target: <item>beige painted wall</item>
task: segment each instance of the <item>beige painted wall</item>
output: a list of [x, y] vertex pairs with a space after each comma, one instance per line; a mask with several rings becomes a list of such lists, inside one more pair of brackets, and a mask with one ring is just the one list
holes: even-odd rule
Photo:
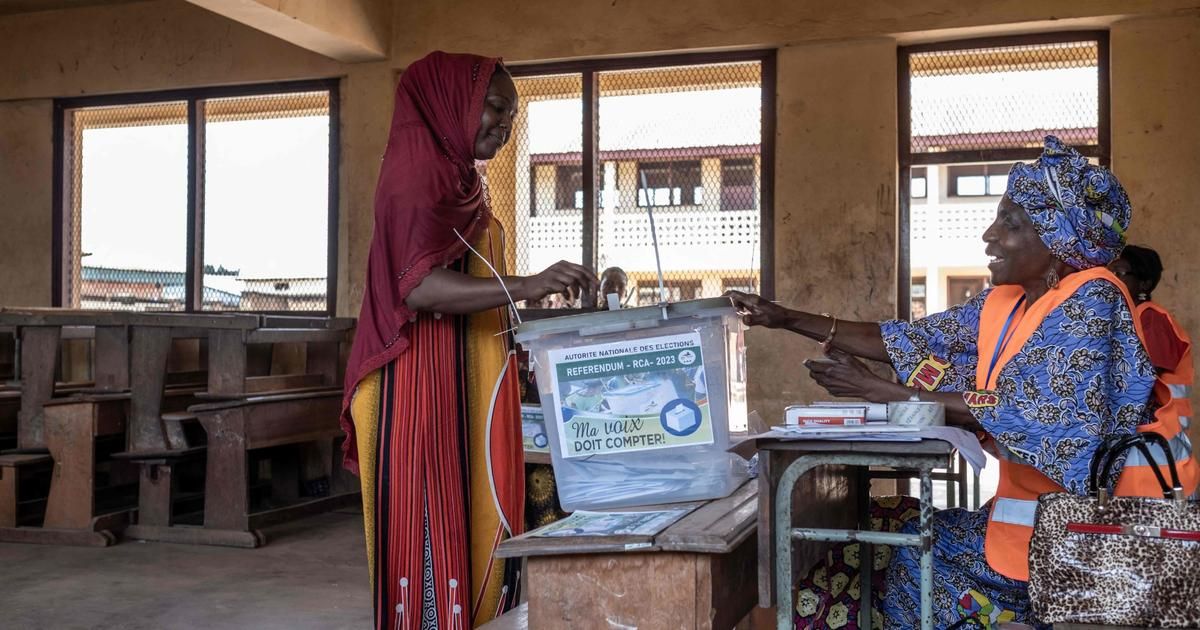
[[404, 65], [431, 49], [501, 54], [510, 60], [553, 59], [573, 57], [745, 46], [773, 46], [808, 41], [859, 38], [951, 29], [1135, 14], [1197, 8], [1195, 0], [969, 0], [897, 0], [809, 0], [801, 1], [757, 0], [687, 0], [578, 0], [569, 4], [560, 0], [527, 0], [517, 3], [464, 0], [397, 1], [393, 30], [392, 60]]
[[83, 9], [22, 14], [0, 18], [0, 100], [75, 96], [79, 95], [337, 76], [343, 73], [343, 65], [179, 0], [162, 0]]
[[51, 180], [45, 176], [52, 161], [51, 128], [52, 106], [46, 99], [0, 102], [0, 245], [0, 304], [50, 305], [52, 216]]
[[[775, 245], [777, 298], [785, 304], [815, 312], [829, 312], [844, 318], [878, 320], [894, 315], [895, 276], [896, 84], [895, 42], [889, 38], [788, 47], [779, 51]], [[817, 344], [786, 331], [754, 330], [749, 333], [751, 406], [769, 420], [780, 417], [784, 406], [822, 395], [800, 363], [820, 353]]]
[[387, 62], [353, 65], [342, 85], [342, 155], [339, 226], [338, 296], [337, 301], [339, 315], [357, 317], [364, 290], [366, 261], [373, 230], [374, 194], [380, 165], [386, 146], [392, 113], [396, 74]]
[[[1134, 210], [1129, 242], [1152, 247], [1162, 255], [1165, 271], [1154, 299], [1168, 308], [1195, 340], [1200, 340], [1200, 227], [1200, 202], [1195, 189], [1200, 180], [1200, 14], [1166, 19], [1131, 19], [1114, 24], [1110, 37], [1112, 52], [1112, 116], [1113, 170], [1128, 191]], [[1200, 440], [1200, 427], [1194, 423], [1190, 431], [1193, 441]], [[1193, 393], [1193, 406], [1200, 404], [1200, 397]]]
[[[927, 0], [919, 4], [869, 0], [860, 3], [690, 0], [686, 11], [667, 0], [585, 0], [571, 5], [552, 0], [489, 4], [462, 0], [406, 0], [396, 2], [391, 61], [346, 66], [177, 0], [159, 0], [114, 6], [0, 17], [0, 218], [19, 229], [0, 232], [0, 302], [44, 303], [49, 299], [50, 213], [50, 97], [336, 76], [343, 77], [338, 312], [355, 315], [361, 295], [374, 189], [390, 118], [395, 71], [431, 48], [501, 54], [514, 61], [748, 46], [779, 46], [776, 235], [778, 297], [786, 302], [847, 317], [882, 319], [894, 311], [896, 139], [895, 42], [944, 38], [966, 34], [965, 29], [1039, 30], [1077, 18], [1112, 22], [1122, 14], [1156, 13], [1160, 18], [1120, 20], [1113, 30], [1113, 134], [1116, 166], [1138, 206], [1133, 237], [1162, 249], [1172, 269], [1160, 297], [1180, 313], [1195, 313], [1198, 300], [1190, 284], [1200, 263], [1185, 236], [1197, 229], [1182, 217], [1200, 164], [1200, 48], [1196, 12], [1180, 13], [1196, 0], [1096, 0], [1092, 2], [1001, 0], [985, 3]], [[816, 345], [783, 333], [755, 330], [750, 339], [752, 404], [770, 418], [786, 403], [817, 394], [799, 364]], [[1185, 314], [1184, 322], [1199, 331], [1200, 317]]]

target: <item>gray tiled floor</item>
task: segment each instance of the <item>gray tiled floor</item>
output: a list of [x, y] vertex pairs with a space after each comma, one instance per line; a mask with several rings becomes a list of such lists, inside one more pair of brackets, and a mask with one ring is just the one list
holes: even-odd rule
[[110, 548], [82, 548], [33, 545], [0, 544], [0, 628], [6, 630], [149, 629], [369, 629], [372, 616], [360, 512], [345, 511], [316, 516], [266, 530], [269, 544], [255, 550], [124, 541]]

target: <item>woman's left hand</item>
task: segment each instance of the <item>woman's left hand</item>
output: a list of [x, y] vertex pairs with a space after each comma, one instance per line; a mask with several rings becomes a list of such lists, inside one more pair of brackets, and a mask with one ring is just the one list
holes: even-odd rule
[[850, 397], [859, 398], [872, 402], [886, 402], [903, 398], [902, 392], [898, 393], [896, 389], [903, 386], [888, 381], [876, 375], [860, 360], [842, 351], [833, 350], [823, 359], [809, 360], [804, 362], [814, 380], [835, 397]]

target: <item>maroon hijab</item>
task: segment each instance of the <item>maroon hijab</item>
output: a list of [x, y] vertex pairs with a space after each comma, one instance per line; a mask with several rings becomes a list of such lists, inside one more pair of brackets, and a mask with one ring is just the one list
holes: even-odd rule
[[404, 302], [412, 290], [435, 268], [458, 259], [467, 248], [453, 231], [456, 230], [469, 241], [492, 219], [473, 154], [475, 137], [480, 126], [485, 94], [500, 59], [440, 52], [432, 53], [408, 67], [397, 86], [393, 119], [375, 196], [374, 234], [369, 252], [366, 289], [345, 377], [342, 424], [349, 437], [344, 444], [347, 468], [357, 470], [357, 451], [348, 409], [355, 387], [363, 377], [403, 353], [409, 346], [409, 323], [417, 317]]

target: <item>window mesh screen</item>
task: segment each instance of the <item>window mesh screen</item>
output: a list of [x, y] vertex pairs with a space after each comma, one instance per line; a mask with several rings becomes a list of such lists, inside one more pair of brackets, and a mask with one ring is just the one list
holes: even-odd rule
[[[220, 98], [197, 98], [177, 101], [74, 108], [64, 111], [64, 174], [65, 194], [63, 266], [64, 306], [87, 309], [149, 311], [207, 310], [280, 311], [327, 311], [328, 305], [330, 90]], [[198, 113], [197, 145], [198, 169], [196, 196], [200, 223], [195, 242], [202, 260], [193, 271], [204, 290], [187, 304], [188, 239], [188, 103], [194, 99]]]
[[[629, 280], [623, 300], [627, 305], [658, 303], [659, 293], [648, 211], [653, 210], [669, 301], [718, 296], [729, 288], [758, 291], [760, 287], [761, 141], [762, 68], [759, 61], [597, 72], [595, 197], [592, 201], [597, 273], [614, 266], [625, 271]], [[559, 260], [582, 261], [585, 212], [583, 169], [583, 74], [520, 76], [515, 80], [521, 103], [510, 143], [485, 167], [493, 210], [509, 234], [508, 262], [510, 271], [523, 275], [537, 272]], [[569, 306], [555, 296], [534, 307]]]
[[761, 170], [761, 63], [749, 62], [602, 72], [599, 76], [599, 175], [603, 200], [597, 211], [598, 268], [620, 267], [629, 274], [631, 302], [646, 306], [660, 301], [647, 207], [653, 210], [665, 283], [667, 301], [719, 296], [730, 285], [759, 290], [760, 232], [759, 174]]
[[1072, 146], [1093, 146], [1098, 144], [1098, 41], [1081, 41], [912, 53], [909, 58], [911, 95], [911, 152], [915, 154], [953, 151], [1041, 147], [1044, 135], [1053, 134]]
[[509, 142], [485, 167], [492, 210], [504, 227], [506, 238], [506, 265], [510, 273], [525, 275], [536, 273], [560, 260], [582, 261], [583, 200], [581, 140], [582, 126], [582, 78], [579, 73], [521, 78], [515, 80], [519, 98], [519, 109]]
[[204, 171], [203, 308], [209, 310], [278, 311], [321, 311], [327, 309], [329, 92], [316, 92], [213, 99], [201, 101], [205, 151]]
[[64, 285], [67, 307], [112, 310], [183, 310], [186, 260], [187, 170], [187, 102], [162, 103], [79, 109], [67, 112], [64, 128], [65, 185], [68, 191], [64, 230]]

